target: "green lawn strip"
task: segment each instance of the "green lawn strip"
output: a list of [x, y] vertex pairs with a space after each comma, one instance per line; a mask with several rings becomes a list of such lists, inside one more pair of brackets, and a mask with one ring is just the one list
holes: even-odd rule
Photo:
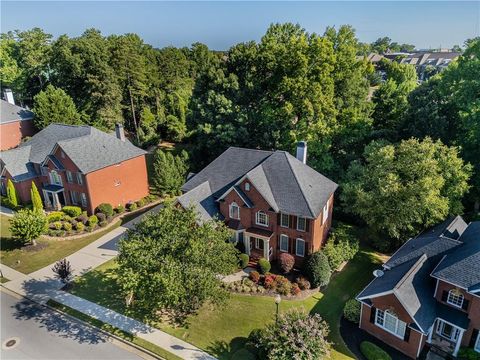
[[11, 233], [9, 229], [10, 225], [9, 220], [11, 217], [4, 215], [0, 215], [0, 237], [1, 239], [5, 238], [7, 239], [11, 237]]
[[93, 326], [123, 339], [149, 351], [167, 360], [177, 360], [181, 358], [173, 354], [162, 348], [147, 341], [101, 321], [62, 304], [50, 299], [47, 303], [50, 306], [85, 322]]
[[25, 274], [31, 273], [70, 255], [93, 242], [97, 240], [101, 237], [145, 212], [149, 210], [151, 206], [135, 213], [125, 215], [121, 220], [102, 230], [80, 238], [68, 240], [40, 238], [37, 242], [39, 245], [44, 247], [36, 251], [30, 251], [18, 248], [19, 244], [10, 236], [8, 230], [9, 226], [8, 217], [5, 221], [6, 216], [0, 214], [2, 238], [0, 240], [1, 244], [0, 257], [3, 264]]
[[[207, 351], [220, 359], [230, 359], [233, 353], [243, 348], [247, 337], [252, 330], [258, 328], [263, 328], [268, 321], [273, 321], [275, 314], [275, 304], [272, 297], [267, 297], [233, 294], [224, 306], [217, 308], [205, 306], [195, 315], [189, 316], [185, 326], [177, 327], [170, 326], [164, 323], [149, 324]], [[341, 272], [335, 275], [324, 293], [318, 293], [303, 300], [284, 300], [280, 305], [280, 311], [285, 311], [294, 307], [302, 307], [309, 312], [318, 312], [329, 323], [331, 331], [329, 339], [333, 344], [332, 359], [348, 359], [354, 357], [344, 344], [339, 331], [339, 321], [342, 315], [344, 304], [348, 299], [353, 297], [370, 281], [372, 272], [380, 262], [379, 254], [363, 246], [361, 250]], [[71, 293], [121, 313], [126, 312], [124, 300], [119, 296], [111, 296], [120, 293], [119, 288], [115, 280], [115, 260], [113, 259], [94, 270], [77, 279]], [[128, 315], [142, 321], [142, 314], [130, 314]]]
[[10, 280], [4, 277], [0, 277], [0, 283], [4, 283], [9, 281]]

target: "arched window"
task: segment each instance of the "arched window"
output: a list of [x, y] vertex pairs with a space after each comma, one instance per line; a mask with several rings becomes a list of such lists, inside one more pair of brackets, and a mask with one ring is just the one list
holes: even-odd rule
[[269, 225], [268, 216], [264, 211], [258, 211], [256, 214], [256, 224], [258, 225], [267, 226]]
[[448, 294], [447, 303], [451, 304], [452, 305], [461, 308], [463, 304], [464, 299], [464, 295], [457, 289], [451, 289]]
[[232, 202], [230, 205], [229, 212], [230, 218], [235, 219], [240, 219], [240, 209], [236, 202]]

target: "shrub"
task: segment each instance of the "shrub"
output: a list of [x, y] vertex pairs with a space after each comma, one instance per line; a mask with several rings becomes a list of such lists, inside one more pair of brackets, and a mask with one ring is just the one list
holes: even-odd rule
[[95, 213], [102, 213], [109, 217], [113, 215], [113, 208], [111, 204], [107, 203], [103, 203], [99, 205], [98, 205], [95, 211]]
[[88, 220], [88, 224], [89, 226], [93, 226], [93, 227], [97, 224], [99, 220], [97, 216], [95, 215], [91, 215]]
[[267, 259], [263, 258], [260, 258], [258, 262], [258, 266], [261, 273], [264, 274], [268, 273], [269, 272], [271, 268], [271, 264], [270, 263]]
[[328, 259], [330, 267], [333, 271], [337, 270], [344, 261], [349, 261], [355, 256], [359, 249], [359, 243], [354, 232], [354, 228], [352, 226], [344, 224], [339, 224], [338, 227], [333, 230], [329, 240], [323, 250]]
[[31, 243], [35, 245], [35, 241], [40, 235], [44, 234], [47, 230], [47, 221], [46, 216], [42, 213], [28, 209], [18, 210], [10, 220], [10, 230], [13, 236], [17, 239], [25, 243]]
[[239, 255], [239, 264], [242, 269], [247, 267], [249, 262], [249, 255], [244, 253], [243, 253]]
[[328, 325], [318, 314], [310, 315], [303, 310], [294, 309], [279, 315], [278, 320], [267, 325], [263, 330], [252, 332], [248, 338], [247, 345], [258, 349], [260, 359], [326, 359], [330, 357], [330, 344], [327, 340], [329, 329]]
[[292, 286], [289, 280], [282, 276], [276, 276], [275, 280], [276, 284], [276, 290], [279, 294], [284, 295], [289, 295], [291, 291], [292, 287]]
[[372, 343], [367, 341], [363, 341], [360, 345], [360, 349], [362, 353], [367, 359], [368, 360], [391, 360], [391, 356], [382, 349], [376, 345]]
[[279, 257], [279, 265], [282, 271], [287, 274], [288, 273], [292, 270], [295, 264], [295, 259], [292, 254], [286, 253], [281, 253]]
[[257, 285], [260, 280], [260, 276], [259, 272], [255, 271], [251, 271], [249, 275], [249, 279], [255, 283], [255, 285], [256, 283]]
[[139, 208], [143, 207], [144, 205], [145, 207], [145, 200], [143, 199], [141, 199], [136, 202], [136, 203]]
[[11, 207], [12, 209], [16, 209], [19, 205], [19, 198], [17, 192], [11, 179], [8, 179], [7, 182], [7, 193], [8, 203]]
[[359, 323], [360, 319], [361, 303], [354, 299], [351, 299], [346, 302], [343, 312], [345, 318], [350, 321], [357, 324]]
[[71, 222], [69, 223], [71, 223], [74, 228], [78, 222], [74, 219], [73, 219], [69, 221]]
[[75, 219], [79, 222], [83, 223], [83, 225], [86, 225], [88, 221], [88, 216], [85, 214], [83, 214], [79, 216]]
[[306, 290], [310, 289], [311, 286], [310, 283], [305, 277], [301, 276], [296, 279], [296, 282], [301, 290]]
[[57, 230], [58, 230], [62, 229], [63, 225], [62, 222], [58, 221], [57, 221], [53, 223], [53, 228]]
[[458, 358], [464, 360], [480, 360], [480, 353], [476, 352], [473, 348], [462, 347], [459, 351], [457, 357]]
[[306, 276], [309, 278], [311, 284], [314, 288], [324, 286], [328, 284], [330, 280], [331, 274], [331, 269], [329, 264], [328, 259], [324, 253], [320, 251], [314, 253], [309, 257], [305, 263], [304, 271]]
[[70, 222], [72, 219], [72, 217], [68, 215], [64, 215], [62, 218], [63, 222], [64, 221]]
[[277, 284], [277, 283], [275, 280], [276, 276], [274, 275], [266, 275], [264, 279], [264, 286], [265, 288], [270, 290], [274, 290]]
[[82, 214], [82, 211], [80, 207], [76, 206], [65, 206], [62, 208], [62, 212], [72, 217], [76, 217]]
[[243, 278], [242, 281], [243, 285], [245, 285], [249, 287], [250, 287], [254, 286], [254, 282], [248, 278]]
[[144, 198], [146, 202], [146, 203], [150, 203], [154, 202], [157, 198], [155, 195], [149, 194], [151, 195], [148, 195]]
[[63, 229], [67, 231], [67, 232], [71, 231], [73, 227], [71, 223], [69, 222], [64, 222], [63, 225]]
[[118, 214], [123, 214], [121, 213], [125, 212], [125, 207], [123, 205], [119, 205], [115, 208], [115, 212]]
[[99, 223], [100, 227], [104, 227], [109, 223], [106, 221], [100, 221]]
[[248, 350], [243, 348], [234, 353], [231, 358], [231, 360], [255, 360], [256, 358], [256, 356]]
[[300, 289], [298, 284], [297, 283], [293, 283], [295, 284], [292, 284], [291, 289], [291, 294], [295, 296], [299, 295], [301, 293], [301, 289]]
[[80, 221], [78, 223], [77, 221], [76, 227], [75, 225], [76, 230], [82, 232], [80, 231], [84, 231], [85, 227], [84, 223]]
[[127, 204], [127, 210], [130, 211], [135, 211], [137, 208], [137, 204], [135, 202], [131, 202]]
[[68, 283], [71, 280], [72, 276], [72, 269], [69, 261], [65, 259], [64, 259], [57, 261], [52, 269], [52, 271], [56, 274], [54, 275], [64, 283]]
[[99, 222], [105, 221], [106, 219], [106, 215], [104, 213], [98, 212], [100, 213], [96, 213], [96, 216]]
[[51, 212], [47, 214], [47, 222], [50, 223], [54, 222], [59, 221], [63, 218], [64, 214], [65, 213], [58, 211], [54, 211], [56, 212]]

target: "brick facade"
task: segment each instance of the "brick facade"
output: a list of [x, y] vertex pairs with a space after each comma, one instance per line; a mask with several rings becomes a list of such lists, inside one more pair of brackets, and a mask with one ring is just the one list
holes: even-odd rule
[[33, 120], [24, 120], [20, 121], [16, 121], [5, 123], [0, 125], [0, 151], [8, 150], [15, 147], [19, 145], [24, 137], [31, 136], [35, 135], [35, 129], [33, 124]]

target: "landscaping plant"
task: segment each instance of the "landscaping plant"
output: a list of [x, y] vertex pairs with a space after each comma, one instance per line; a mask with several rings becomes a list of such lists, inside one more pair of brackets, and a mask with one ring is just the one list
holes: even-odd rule
[[281, 269], [285, 274], [288, 274], [293, 268], [295, 264], [295, 259], [292, 254], [282, 252], [279, 257], [278, 261]]
[[64, 259], [57, 261], [52, 269], [52, 270], [55, 274], [56, 277], [64, 283], [69, 283], [72, 278], [73, 274], [72, 273], [72, 269], [69, 261], [65, 259]]
[[82, 213], [82, 211], [80, 207], [76, 206], [64, 206], [62, 209], [62, 211], [66, 214], [71, 217], [77, 217], [81, 215]]
[[349, 299], [345, 304], [343, 312], [345, 318], [350, 321], [354, 323], [358, 324], [360, 320], [361, 309], [361, 305], [360, 302], [354, 299]]
[[8, 179], [7, 184], [7, 198], [10, 206], [14, 209], [15, 209], [18, 207], [19, 203], [18, 195], [15, 188], [13, 182], [10, 180], [12, 179]]
[[331, 275], [331, 270], [327, 256], [323, 252], [319, 251], [310, 255], [309, 258], [305, 261], [304, 270], [305, 275], [308, 277], [313, 288], [325, 286], [329, 283]]
[[167, 152], [157, 149], [154, 155], [153, 165], [154, 169], [153, 182], [154, 189], [163, 196], [168, 195], [179, 195], [181, 186], [184, 184], [188, 168], [188, 155], [184, 150], [180, 155], [174, 156], [171, 152]]
[[389, 354], [382, 349], [376, 345], [372, 343], [367, 341], [363, 341], [360, 345], [360, 349], [362, 353], [367, 359], [368, 360], [392, 360]]
[[244, 253], [241, 253], [239, 256], [239, 260], [240, 266], [242, 269], [247, 267], [249, 262], [249, 255]]
[[43, 203], [41, 198], [37, 187], [35, 183], [35, 182], [32, 181], [31, 192], [30, 190], [33, 209], [34, 210], [39, 212], [43, 212]]
[[95, 213], [102, 213], [106, 215], [107, 217], [111, 217], [113, 214], [113, 208], [111, 204], [107, 203], [103, 203], [99, 205], [98, 205], [96, 209], [95, 208]]
[[47, 231], [47, 221], [46, 216], [42, 213], [28, 209], [22, 209], [15, 213], [13, 217], [10, 220], [10, 231], [15, 238], [25, 244], [30, 243], [33, 245], [36, 245], [36, 239]]
[[258, 266], [261, 273], [264, 274], [268, 273], [271, 269], [271, 265], [269, 261], [268, 260], [264, 258], [260, 258], [258, 262]]

